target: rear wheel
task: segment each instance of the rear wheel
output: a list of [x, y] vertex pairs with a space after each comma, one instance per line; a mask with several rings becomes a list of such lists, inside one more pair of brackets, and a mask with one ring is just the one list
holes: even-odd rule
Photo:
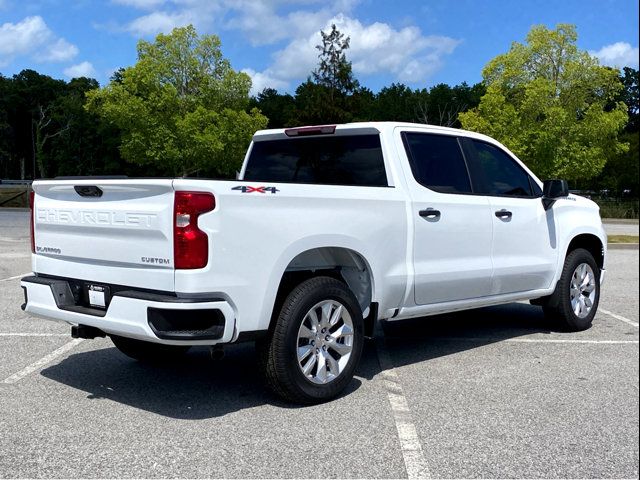
[[600, 295], [600, 271], [591, 253], [584, 249], [576, 249], [569, 253], [566, 258], [562, 274], [555, 291], [543, 307], [546, 316], [557, 322], [563, 329], [571, 331], [580, 331], [590, 328], [598, 307]]
[[133, 359], [145, 362], [167, 362], [184, 356], [190, 348], [190, 346], [178, 346], [153, 343], [114, 335], [110, 335], [111, 340], [119, 351]]
[[330, 277], [315, 277], [304, 282], [294, 288], [284, 301], [272, 333], [258, 344], [258, 352], [262, 370], [268, 386], [278, 395], [289, 401], [306, 404], [318, 403], [335, 397], [350, 383], [362, 352], [364, 337], [363, 320], [359, 305], [352, 293], [344, 283]]

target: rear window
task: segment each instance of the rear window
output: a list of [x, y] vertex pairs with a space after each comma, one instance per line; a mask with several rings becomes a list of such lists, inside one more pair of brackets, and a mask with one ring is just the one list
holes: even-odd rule
[[260, 141], [254, 142], [248, 161], [244, 176], [244, 180], [253, 181], [312, 184], [366, 186], [388, 186], [379, 135], [358, 135], [356, 136], [330, 136]]

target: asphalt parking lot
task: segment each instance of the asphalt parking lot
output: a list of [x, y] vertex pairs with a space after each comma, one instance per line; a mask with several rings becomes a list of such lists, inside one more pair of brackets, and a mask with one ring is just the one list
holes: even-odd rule
[[68, 326], [31, 318], [19, 309], [23, 300], [18, 278], [30, 271], [27, 213], [0, 210], [0, 477], [296, 477], [455, 478], [502, 477], [637, 478], [639, 461], [638, 250], [610, 250], [601, 308], [591, 329], [581, 333], [561, 333], [545, 322], [539, 308], [521, 303], [405, 322], [377, 330], [375, 339], [367, 343], [360, 368], [346, 395], [324, 405], [300, 408], [284, 404], [264, 390], [256, 371], [252, 344], [231, 346], [223, 360], [211, 361], [207, 349], [193, 349], [184, 361], [172, 366], [154, 367], [138, 364], [119, 353], [107, 339], [71, 341]]

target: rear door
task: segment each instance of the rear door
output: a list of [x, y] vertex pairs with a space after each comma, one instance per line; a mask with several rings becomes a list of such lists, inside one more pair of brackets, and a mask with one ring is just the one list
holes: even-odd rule
[[174, 194], [171, 180], [111, 180], [87, 179], [83, 180], [38, 181], [34, 183], [35, 199], [35, 254], [33, 258], [34, 271], [40, 273], [159, 290], [174, 291], [173, 250], [173, 210]]
[[545, 211], [541, 201], [542, 191], [532, 177], [505, 151], [496, 145], [476, 139], [464, 139], [465, 151], [475, 191], [479, 194], [486, 195], [491, 205], [493, 228], [492, 258], [494, 270], [491, 293], [493, 295], [521, 292], [548, 288], [554, 276], [558, 257], [557, 238], [553, 210]]
[[400, 133], [400, 142], [404, 147], [411, 170], [406, 176], [412, 203], [411, 213], [414, 225], [413, 256], [414, 260], [415, 298], [416, 305], [423, 305], [482, 297], [490, 294], [492, 273], [491, 248], [493, 224], [489, 202], [486, 197], [473, 195], [469, 176], [458, 138], [453, 135], [438, 134], [407, 130]]

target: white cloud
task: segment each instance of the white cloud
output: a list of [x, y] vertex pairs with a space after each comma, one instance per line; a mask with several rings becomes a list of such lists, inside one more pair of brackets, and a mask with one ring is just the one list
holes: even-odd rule
[[273, 3], [248, 0], [238, 0], [233, 3], [232, 10], [238, 13], [227, 22], [226, 28], [242, 30], [253, 45], [266, 45], [276, 43], [282, 40], [308, 35], [311, 31], [316, 30], [335, 14], [336, 10], [326, 7], [316, 11], [299, 10], [291, 12], [284, 16], [278, 15]]
[[[397, 81], [411, 83], [425, 80], [442, 67], [445, 57], [454, 51], [461, 41], [445, 36], [425, 36], [417, 27], [406, 27], [398, 30], [385, 23], [378, 22], [365, 26], [358, 20], [342, 15], [337, 15], [305, 37], [293, 39], [288, 45], [274, 54], [272, 65], [254, 76], [267, 86], [277, 88], [294, 80], [304, 79], [317, 66], [319, 53], [315, 46], [320, 42], [319, 30], [329, 31], [333, 22], [340, 31], [351, 38], [350, 47], [346, 55], [352, 63], [355, 76], [385, 73], [391, 73]], [[267, 80], [271, 80], [273, 84], [266, 84]]]
[[[216, 15], [220, 10], [220, 0], [157, 0], [115, 0], [119, 3], [141, 10], [146, 10], [151, 12], [134, 19], [120, 28], [138, 37], [146, 37], [155, 35], [159, 33], [168, 33], [174, 28], [192, 24], [199, 30], [209, 30]], [[156, 10], [154, 6], [162, 6], [161, 10]]]
[[635, 68], [638, 68], [639, 60], [639, 47], [632, 47], [629, 43], [623, 42], [616, 42], [616, 43], [604, 46], [599, 51], [590, 51], [590, 54], [598, 58], [602, 64], [620, 68], [627, 66]]
[[177, 14], [158, 11], [137, 18], [128, 24], [126, 28], [127, 30], [137, 36], [143, 36], [154, 35], [158, 33], [168, 33], [174, 28], [194, 23], [194, 18], [188, 12]]
[[63, 70], [63, 72], [66, 76], [70, 78], [87, 77], [96, 77], [96, 71], [92, 64], [88, 61], [84, 61], [78, 64], [73, 65]]
[[141, 9], [152, 9], [161, 6], [166, 2], [163, 0], [112, 0], [112, 4], [113, 3], [121, 5]]
[[[167, 33], [173, 28], [191, 23], [199, 29], [209, 30], [215, 25], [242, 31], [253, 45], [262, 45], [269, 44], [308, 33], [310, 26], [316, 27], [323, 24], [327, 19], [340, 12], [349, 12], [360, 0], [112, 0], [112, 2], [139, 10], [150, 12], [135, 19], [121, 28], [137, 36], [150, 36], [160, 32]], [[293, 7], [302, 7], [283, 16], [278, 14], [278, 8], [283, 7]], [[315, 6], [315, 11], [307, 9]]]
[[111, 0], [146, 12], [123, 28], [136, 36], [149, 36], [191, 23], [200, 31], [211, 31], [214, 25], [242, 32], [247, 40], [256, 46], [285, 43], [272, 54], [270, 65], [261, 71], [244, 69], [253, 79], [253, 92], [261, 91], [264, 87], [287, 88], [291, 82], [304, 80], [318, 64], [318, 52], [315, 47], [320, 41], [320, 30], [328, 31], [334, 22], [344, 35], [351, 36], [351, 45], [347, 55], [357, 76], [391, 74], [395, 80], [409, 83], [424, 81], [443, 66], [445, 58], [455, 50], [461, 41], [450, 37], [425, 35], [418, 27], [397, 28], [382, 22], [364, 24], [353, 15], [353, 9], [362, 0]]
[[265, 88], [269, 88], [282, 89], [288, 86], [287, 82], [270, 76], [262, 72], [256, 72], [255, 70], [247, 68], [241, 71], [245, 73], [251, 77], [252, 83], [251, 94], [256, 95], [261, 92]]
[[7, 56], [11, 56], [28, 53], [37, 47], [45, 43], [51, 34], [43, 19], [38, 16], [33, 17], [27, 17], [23, 20], [15, 24], [7, 22], [0, 26], [0, 55]]
[[69, 60], [79, 53], [77, 47], [64, 39], [56, 36], [49, 28], [40, 16], [27, 17], [17, 23], [6, 22], [0, 26], [0, 65], [9, 64], [16, 56], [28, 55], [40, 62], [57, 62]]
[[51, 62], [64, 62], [73, 59], [79, 52], [78, 48], [74, 45], [68, 42], [64, 38], [59, 38], [58, 40], [49, 45], [40, 52], [35, 54], [35, 58], [40, 61]]

